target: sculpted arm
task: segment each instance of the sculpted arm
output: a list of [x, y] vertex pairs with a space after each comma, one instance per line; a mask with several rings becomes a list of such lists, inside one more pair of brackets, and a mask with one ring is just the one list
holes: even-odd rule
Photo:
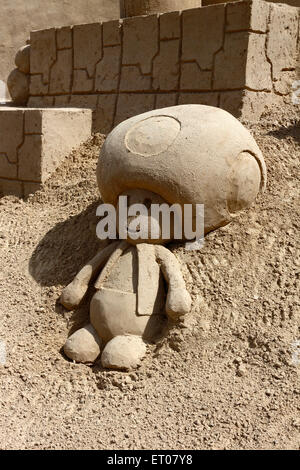
[[168, 292], [166, 306], [166, 312], [171, 319], [176, 320], [181, 316], [189, 312], [191, 308], [191, 299], [190, 295], [186, 289], [186, 285], [181, 272], [180, 265], [175, 255], [166, 248], [159, 245], [156, 248], [156, 258], [161, 267], [163, 275], [168, 285]]
[[66, 287], [64, 289], [60, 298], [60, 303], [65, 307], [70, 310], [79, 305], [87, 291], [90, 280], [96, 276], [101, 268], [110, 256], [115, 250], [119, 244], [118, 241], [110, 244], [96, 254], [94, 258], [89, 261], [78, 273], [70, 284]]

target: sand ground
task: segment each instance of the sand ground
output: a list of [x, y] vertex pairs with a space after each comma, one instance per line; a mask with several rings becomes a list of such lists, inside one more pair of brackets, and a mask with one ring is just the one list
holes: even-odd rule
[[71, 363], [62, 355], [61, 348], [69, 333], [87, 322], [89, 297], [76, 312], [68, 312], [59, 305], [58, 299], [62, 289], [72, 278], [84, 262], [94, 254], [99, 244], [95, 236], [96, 217], [95, 210], [99, 201], [95, 178], [95, 168], [103, 136], [97, 135], [70, 156], [48, 182], [44, 189], [24, 202], [11, 196], [0, 199], [0, 344], [6, 344], [7, 362], [0, 367], [0, 449], [300, 449], [300, 395], [299, 266], [299, 186], [300, 126], [295, 107], [285, 114], [268, 114], [256, 125], [246, 124], [257, 139], [266, 159], [269, 179], [266, 193], [258, 199], [256, 205], [226, 227], [207, 236], [205, 246], [198, 252], [186, 252], [179, 245], [172, 248], [181, 261], [188, 288], [193, 298], [193, 308], [182, 327], [172, 327], [166, 339], [151, 347], [140, 368], [133, 373], [104, 371], [99, 363], [91, 367]]

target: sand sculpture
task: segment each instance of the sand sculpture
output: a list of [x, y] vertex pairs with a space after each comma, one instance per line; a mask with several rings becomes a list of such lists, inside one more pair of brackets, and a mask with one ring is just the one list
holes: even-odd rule
[[15, 63], [17, 68], [12, 71], [9, 75], [7, 80], [7, 84], [12, 100], [15, 105], [25, 105], [27, 102], [29, 94], [30, 68], [30, 45], [27, 45], [20, 48], [17, 52], [15, 59]]
[[[252, 204], [260, 190], [264, 190], [266, 179], [266, 170], [263, 157], [255, 141], [248, 131], [230, 114], [217, 108], [199, 105], [184, 105], [148, 112], [124, 121], [109, 134], [101, 152], [97, 170], [98, 185], [104, 202], [112, 204], [118, 210], [120, 196], [127, 196], [129, 205], [141, 203], [150, 209], [152, 204], [190, 204], [194, 207], [202, 202], [205, 208], [205, 233], [229, 223], [236, 214]], [[60, 301], [68, 310], [77, 307], [86, 293], [91, 279], [95, 279], [96, 292], [90, 304], [90, 324], [71, 335], [64, 346], [65, 355], [78, 362], [95, 362], [104, 345], [101, 357], [102, 365], [107, 368], [128, 369], [136, 367], [146, 352], [146, 344], [162, 334], [168, 319], [176, 321], [191, 311], [191, 298], [186, 289], [179, 262], [174, 254], [163, 245], [172, 240], [152, 239], [150, 235], [136, 241], [128, 231], [127, 240], [116, 240], [109, 244], [81, 269], [74, 279], [64, 290]], [[169, 287], [166, 295], [163, 278]]]

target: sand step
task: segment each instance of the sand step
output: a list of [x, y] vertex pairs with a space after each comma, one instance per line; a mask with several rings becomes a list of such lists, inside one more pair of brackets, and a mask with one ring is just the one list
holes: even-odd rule
[[0, 106], [0, 195], [13, 194], [20, 197], [24, 197], [40, 188], [41, 186], [54, 171], [68, 154], [91, 136], [92, 122], [92, 111], [88, 109], [68, 108], [61, 108], [57, 109], [51, 108], [28, 108], [4, 107]]

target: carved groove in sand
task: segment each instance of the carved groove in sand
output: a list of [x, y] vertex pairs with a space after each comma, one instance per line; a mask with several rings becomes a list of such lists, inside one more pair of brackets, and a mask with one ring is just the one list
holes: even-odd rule
[[125, 139], [125, 144], [127, 149], [131, 152], [138, 155], [145, 156], [145, 157], [158, 155], [164, 152], [172, 145], [179, 133], [181, 128], [181, 125], [179, 121], [172, 117], [160, 115], [162, 116], [151, 117], [133, 126], [134, 127], [127, 132]]

